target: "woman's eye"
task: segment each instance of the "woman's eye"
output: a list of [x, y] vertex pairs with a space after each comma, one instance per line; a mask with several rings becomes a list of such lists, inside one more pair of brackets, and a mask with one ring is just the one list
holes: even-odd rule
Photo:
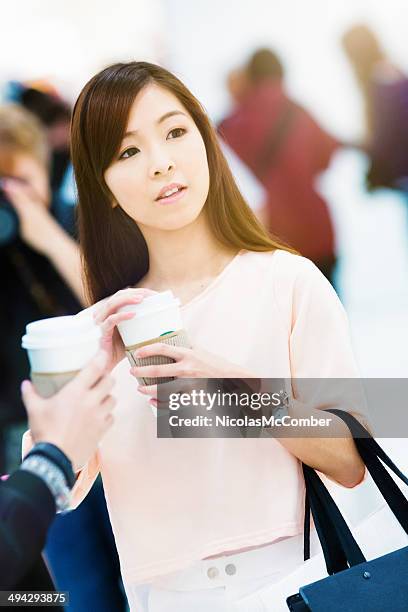
[[[120, 155], [119, 160], [126, 159], [132, 157], [137, 153], [140, 152], [138, 148], [134, 147], [131, 147], [127, 149]], [[174, 129], [170, 131], [168, 137], [171, 135], [170, 139], [178, 138], [185, 134], [187, 130], [183, 128], [174, 128]]]
[[172, 134], [176, 133], [176, 135], [171, 138], [178, 138], [186, 133], [187, 130], [183, 128], [175, 128], [169, 132], [169, 135]]
[[127, 149], [121, 154], [119, 159], [126, 159], [130, 157], [133, 157], [139, 150], [139, 149], [135, 147], [131, 147]]

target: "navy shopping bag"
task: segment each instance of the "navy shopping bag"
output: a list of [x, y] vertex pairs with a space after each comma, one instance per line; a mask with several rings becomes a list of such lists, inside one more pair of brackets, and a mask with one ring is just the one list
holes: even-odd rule
[[[329, 576], [300, 588], [298, 593], [287, 598], [286, 603], [292, 612], [408, 612], [408, 546], [373, 560], [367, 562], [352, 534], [339, 509], [322, 481], [313, 469], [303, 463], [303, 470], [306, 488], [304, 541], [305, 561], [310, 557], [310, 511], [311, 511], [322, 548]], [[340, 410], [328, 410], [343, 419], [352, 433], [357, 449], [374, 481], [388, 505], [404, 530], [408, 535], [408, 501], [385, 468], [383, 463], [389, 467], [404, 483], [408, 485], [408, 479], [391, 460], [363, 426], [350, 414]]]

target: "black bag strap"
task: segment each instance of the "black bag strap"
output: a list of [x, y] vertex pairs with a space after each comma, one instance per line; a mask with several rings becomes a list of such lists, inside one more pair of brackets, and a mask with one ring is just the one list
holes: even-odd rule
[[284, 105], [276, 121], [274, 121], [263, 148], [258, 157], [256, 168], [258, 178], [262, 179], [270, 166], [271, 166], [283, 144], [291, 126], [297, 110], [296, 104], [290, 100], [285, 100]]
[[310, 506], [310, 500], [305, 490], [305, 498], [304, 521], [304, 540], [303, 544], [304, 550], [304, 561], [308, 560], [310, 557], [310, 511], [311, 513]]
[[[304, 546], [304, 557], [306, 561], [310, 556], [310, 510], [314, 519], [318, 536], [322, 546], [327, 568], [329, 574], [335, 573], [350, 566], [363, 562], [365, 558], [333, 499], [322, 481], [313, 469], [303, 463], [306, 489], [305, 500]], [[408, 533], [408, 501], [382, 464], [379, 458], [407, 485], [408, 479], [392, 461], [364, 427], [349, 413], [335, 409], [326, 410], [337, 415], [347, 424], [353, 436], [358, 451], [378, 488], [403, 529]]]
[[[332, 409], [331, 412], [342, 418], [349, 427], [354, 439], [358, 451], [380, 492], [400, 524], [408, 535], [408, 501], [393, 479], [381, 463], [380, 459], [408, 486], [408, 478], [403, 474], [374, 439], [370, 436], [365, 428], [350, 414], [344, 411]], [[365, 437], [358, 437], [361, 433]]]
[[328, 409], [327, 411], [336, 415], [344, 421], [349, 428], [352, 434], [359, 451], [362, 449], [367, 448], [371, 454], [375, 455], [380, 459], [408, 486], [408, 478], [403, 474], [378, 443], [356, 418], [349, 413], [338, 409]]
[[356, 565], [365, 561], [365, 558], [335, 502], [321, 480], [314, 470], [308, 466], [304, 465], [303, 470], [306, 486], [306, 493], [310, 501], [310, 506], [319, 539], [321, 543], [327, 569], [329, 575], [345, 569], [350, 565]]
[[[310, 495], [311, 512], [313, 513], [316, 528], [323, 552], [328, 573], [332, 574], [348, 567], [347, 560], [341, 543], [338, 537], [337, 532], [333, 529], [332, 522], [323, 504], [318, 500], [317, 496]], [[330, 538], [325, 537], [325, 533], [330, 533]], [[305, 475], [305, 480], [308, 478]]]

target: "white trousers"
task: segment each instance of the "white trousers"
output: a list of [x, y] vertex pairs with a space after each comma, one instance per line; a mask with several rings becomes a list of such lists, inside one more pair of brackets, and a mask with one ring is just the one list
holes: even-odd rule
[[[164, 576], [150, 584], [125, 585], [131, 612], [273, 612], [276, 602], [268, 601], [267, 592], [271, 584], [283, 579], [303, 563], [303, 533], [250, 551], [216, 558], [197, 561], [187, 569]], [[316, 554], [320, 549], [315, 530], [311, 532], [311, 555]]]

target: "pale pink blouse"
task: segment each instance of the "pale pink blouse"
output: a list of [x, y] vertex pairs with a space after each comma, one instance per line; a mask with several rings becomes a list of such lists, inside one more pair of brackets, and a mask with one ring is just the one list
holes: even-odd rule
[[[299, 461], [274, 438], [218, 439], [189, 439], [157, 438], [155, 417], [145, 397], [137, 392], [137, 381], [130, 375], [128, 362], [125, 358], [115, 369], [117, 406], [114, 425], [102, 441], [99, 450], [80, 474], [73, 492], [73, 506], [77, 506], [86, 496], [99, 472], [102, 476], [112, 525], [118, 549], [124, 581], [127, 586], [150, 581], [159, 576], [182, 569], [195, 561], [221, 552], [259, 545], [303, 532], [304, 488]], [[203, 292], [182, 307], [183, 322], [193, 346], [212, 352], [264, 378], [356, 378], [358, 373], [351, 345], [348, 321], [343, 307], [331, 285], [310, 260], [281, 250], [263, 253], [241, 251]], [[341, 396], [329, 390], [320, 407], [341, 407]], [[363, 402], [356, 401], [348, 410], [364, 418]], [[311, 403], [314, 398], [297, 396], [297, 400]], [[24, 453], [30, 445], [29, 434], [24, 440]]]

